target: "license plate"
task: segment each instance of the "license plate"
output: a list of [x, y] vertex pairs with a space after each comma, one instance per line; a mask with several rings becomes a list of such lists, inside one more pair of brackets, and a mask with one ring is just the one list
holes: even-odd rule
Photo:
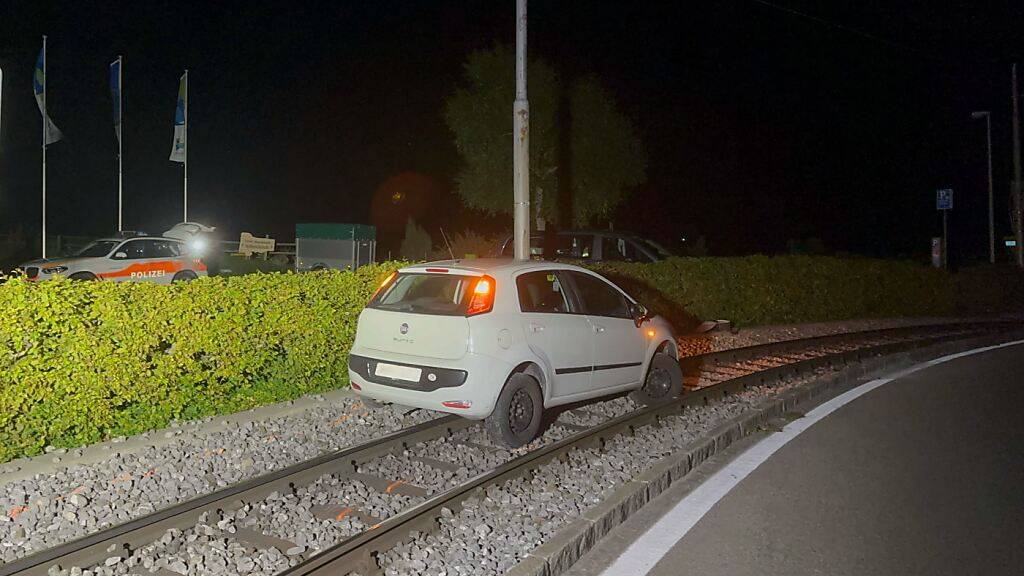
[[400, 380], [414, 382], [419, 382], [421, 377], [422, 369], [418, 368], [381, 363], [377, 363], [375, 370], [375, 375]]

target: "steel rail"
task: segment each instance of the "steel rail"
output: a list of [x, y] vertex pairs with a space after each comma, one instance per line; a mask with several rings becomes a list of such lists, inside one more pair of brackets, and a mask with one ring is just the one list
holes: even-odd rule
[[362, 576], [368, 576], [382, 573], [377, 559], [380, 554], [407, 540], [412, 531], [428, 532], [435, 528], [444, 508], [458, 513], [463, 501], [481, 493], [485, 488], [528, 473], [555, 458], [563, 457], [573, 450], [602, 446], [608, 439], [623, 433], [633, 433], [640, 427], [657, 423], [662, 418], [678, 414], [690, 407], [707, 405], [717, 400], [756, 386], [812, 373], [821, 368], [839, 370], [868, 358], [901, 352], [965, 338], [964, 332], [932, 335], [917, 339], [886, 343], [828, 354], [750, 373], [684, 394], [680, 398], [660, 405], [647, 407], [617, 417], [520, 456], [490, 471], [477, 476], [461, 485], [434, 496], [416, 506], [392, 516], [369, 530], [348, 538], [284, 572], [280, 576], [341, 575], [357, 572]]
[[[896, 342], [871, 343], [863, 347], [831, 353], [758, 370], [689, 392], [667, 404], [645, 408], [613, 419], [533, 451], [384, 520], [370, 530], [348, 538], [282, 574], [338, 573], [339, 569], [361, 572], [365, 576], [377, 570], [374, 555], [398, 544], [414, 529], [430, 530], [442, 507], [453, 507], [483, 487], [528, 471], [571, 449], [602, 443], [606, 438], [697, 404], [705, 405], [720, 395], [727, 395], [779, 378], [797, 375], [826, 366], [836, 369], [866, 357], [918, 347], [941, 341], [964, 338], [966, 334], [1000, 332], [1021, 327], [1015, 322], [977, 322], [915, 326], [829, 335], [761, 344], [681, 358], [684, 371], [741, 362], [754, 358], [826, 346], [896, 336], [903, 338]], [[203, 514], [231, 508], [231, 503], [255, 501], [294, 485], [311, 483], [324, 474], [353, 474], [357, 465], [408, 446], [447, 436], [460, 429], [474, 426], [476, 422], [455, 416], [446, 416], [402, 429], [358, 445], [338, 450], [225, 488], [1, 565], [0, 576], [40, 576], [56, 563], [64, 567], [98, 565], [113, 554], [108, 550], [132, 550], [158, 540], [170, 528], [192, 528]], [[922, 332], [934, 333], [911, 339]]]
[[43, 550], [0, 566], [0, 576], [46, 574], [49, 567], [58, 563], [65, 567], [97, 564], [114, 554], [107, 550], [112, 544], [117, 550], [132, 549], [152, 543], [170, 528], [182, 529], [192, 527], [204, 513], [225, 509], [227, 503], [263, 499], [274, 491], [286, 489], [293, 484], [311, 483], [322, 475], [331, 473], [342, 474], [354, 471], [354, 464], [358, 464], [405, 446], [445, 436], [456, 430], [473, 425], [473, 422], [454, 416], [446, 416], [396, 431], [361, 444], [332, 452], [225, 488], [166, 508], [153, 513], [94, 533], [64, 544]]

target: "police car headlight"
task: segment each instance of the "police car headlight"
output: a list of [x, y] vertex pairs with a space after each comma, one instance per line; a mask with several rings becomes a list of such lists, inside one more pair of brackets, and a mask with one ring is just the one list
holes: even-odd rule
[[54, 266], [56, 267], [44, 268], [41, 270], [46, 274], [55, 274], [62, 273], [68, 270], [67, 266]]

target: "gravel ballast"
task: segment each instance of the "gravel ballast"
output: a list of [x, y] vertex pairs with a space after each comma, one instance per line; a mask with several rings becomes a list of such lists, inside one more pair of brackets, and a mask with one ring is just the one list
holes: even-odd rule
[[[603, 450], [589, 449], [572, 451], [566, 460], [556, 460], [541, 466], [527, 477], [517, 477], [499, 486], [487, 487], [483, 496], [467, 499], [458, 513], [446, 510], [435, 533], [415, 533], [412, 541], [398, 546], [381, 556], [382, 567], [388, 576], [411, 574], [442, 575], [499, 575], [513, 567], [528, 553], [548, 540], [561, 529], [668, 455], [691, 443], [717, 426], [751, 409], [768, 399], [811, 379], [807, 377], [776, 386], [755, 387], [710, 405], [689, 408], [682, 414], [661, 419], [661, 425], [640, 427], [634, 436], [620, 435], [608, 441]], [[622, 397], [608, 411], [616, 413], [632, 402]], [[606, 403], [584, 407], [587, 412], [601, 412]]]
[[6, 483], [0, 491], [0, 564], [39, 551], [239, 482], [439, 416], [426, 410], [407, 413], [409, 409], [391, 406], [368, 411], [356, 397], [347, 396], [293, 415], [259, 421], [229, 423], [212, 432], [173, 428], [161, 434], [163, 446], [148, 446], [128, 455], [112, 451], [107, 459], [87, 465], [76, 465]]

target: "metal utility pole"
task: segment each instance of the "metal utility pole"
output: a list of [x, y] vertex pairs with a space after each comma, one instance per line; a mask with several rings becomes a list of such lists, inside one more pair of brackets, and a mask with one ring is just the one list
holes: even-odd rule
[[1012, 104], [1013, 118], [1012, 123], [1013, 145], [1013, 156], [1014, 176], [1011, 189], [1013, 197], [1017, 263], [1019, 267], [1024, 268], [1024, 222], [1022, 218], [1024, 214], [1021, 193], [1021, 157], [1019, 127], [1019, 98], [1017, 78], [1017, 66], [1015, 62], [1012, 66]]
[[995, 264], [995, 245], [993, 183], [992, 158], [991, 121], [991, 115], [990, 111], [976, 111], [971, 114], [972, 119], [985, 118], [987, 131], [988, 177], [988, 204], [990, 263]]
[[42, 195], [41, 218], [42, 223], [41, 242], [41, 254], [44, 260], [47, 256], [46, 233], [46, 190], [47, 186], [46, 175], [46, 149], [49, 132], [49, 119], [47, 115], [46, 100], [46, 42], [47, 38], [44, 34], [43, 39], [43, 54], [42, 105], [43, 112], [42, 125]]
[[528, 260], [530, 256], [529, 187], [529, 106], [527, 96], [526, 58], [527, 20], [526, 0], [517, 0], [516, 7], [517, 28], [516, 39], [516, 99], [514, 105], [514, 231], [514, 256], [516, 260]]

